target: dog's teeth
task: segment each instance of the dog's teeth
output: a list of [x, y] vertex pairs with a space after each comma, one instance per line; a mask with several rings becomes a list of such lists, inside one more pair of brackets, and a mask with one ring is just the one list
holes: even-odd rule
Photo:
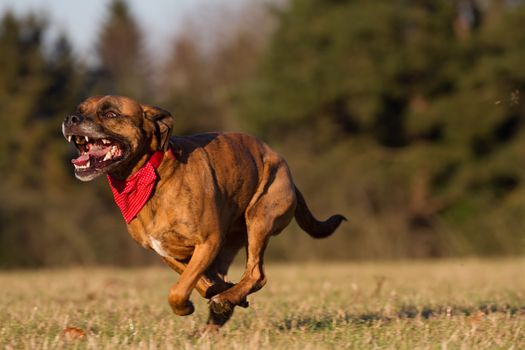
[[102, 139], [103, 144], [109, 144], [110, 142], [110, 141], [106, 139]]
[[85, 169], [90, 167], [90, 162], [88, 162], [84, 165], [78, 165], [74, 164], [75, 169]]
[[90, 166], [90, 161], [88, 161], [85, 166], [87, 168], [91, 167]]
[[73, 135], [69, 135], [67, 138], [68, 142], [71, 142], [72, 136]]
[[88, 142], [89, 142], [89, 140], [88, 136], [85, 136], [85, 141]]
[[104, 161], [108, 160], [112, 158], [111, 152], [107, 152], [103, 160]]

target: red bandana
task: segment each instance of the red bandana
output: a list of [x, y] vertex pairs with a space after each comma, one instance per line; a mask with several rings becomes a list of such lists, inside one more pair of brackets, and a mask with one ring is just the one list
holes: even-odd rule
[[157, 176], [156, 170], [162, 161], [165, 152], [157, 151], [150, 158], [145, 165], [140, 168], [137, 172], [125, 180], [120, 180], [110, 176], [107, 176], [109, 184], [113, 193], [114, 199], [121, 211], [126, 223], [129, 223], [140, 211], [150, 197], [156, 182]]

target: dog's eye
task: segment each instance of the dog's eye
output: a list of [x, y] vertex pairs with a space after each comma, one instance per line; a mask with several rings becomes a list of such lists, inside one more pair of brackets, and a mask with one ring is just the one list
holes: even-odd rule
[[107, 111], [109, 112], [106, 112], [102, 115], [106, 118], [114, 118], [118, 117], [118, 114], [112, 111]]

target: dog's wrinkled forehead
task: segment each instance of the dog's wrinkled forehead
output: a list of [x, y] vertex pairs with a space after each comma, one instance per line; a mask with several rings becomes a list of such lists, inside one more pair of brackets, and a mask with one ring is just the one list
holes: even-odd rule
[[100, 115], [110, 111], [117, 113], [122, 116], [141, 118], [143, 113], [143, 110], [141, 104], [134, 100], [123, 96], [95, 96], [89, 98], [78, 105], [76, 112], [86, 116], [93, 115], [93, 116]]

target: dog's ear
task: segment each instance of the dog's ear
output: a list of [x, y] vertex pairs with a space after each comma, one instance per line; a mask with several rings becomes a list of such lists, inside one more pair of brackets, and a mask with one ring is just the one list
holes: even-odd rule
[[142, 105], [145, 119], [149, 120], [154, 124], [155, 130], [155, 136], [157, 139], [157, 150], [167, 151], [169, 147], [169, 139], [171, 135], [172, 128], [174, 119], [171, 114], [167, 111], [157, 107], [148, 105]]

